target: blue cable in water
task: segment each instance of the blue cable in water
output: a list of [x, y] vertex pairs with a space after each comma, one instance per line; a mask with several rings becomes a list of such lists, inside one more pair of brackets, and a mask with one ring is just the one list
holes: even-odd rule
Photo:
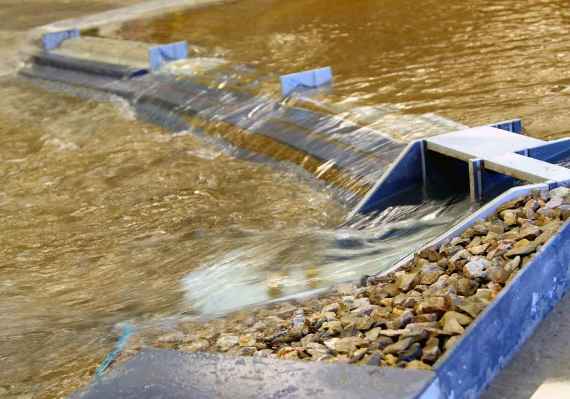
[[125, 323], [122, 328], [121, 334], [117, 342], [113, 351], [109, 353], [103, 361], [97, 368], [95, 372], [96, 378], [101, 377], [108, 368], [116, 359], [124, 349], [130, 337], [134, 332], [134, 326], [129, 323]]

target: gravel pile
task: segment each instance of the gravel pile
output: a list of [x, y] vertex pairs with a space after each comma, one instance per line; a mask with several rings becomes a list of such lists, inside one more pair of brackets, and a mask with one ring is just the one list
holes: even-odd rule
[[154, 346], [189, 352], [223, 352], [231, 355], [269, 357], [292, 360], [334, 362], [381, 366], [431, 369], [437, 360], [457, 342], [477, 317], [559, 229], [570, 214], [570, 189], [560, 188], [547, 192], [539, 192], [503, 205], [494, 216], [473, 226], [441, 246], [425, 249], [416, 254], [411, 262], [386, 276], [364, 279], [363, 284], [342, 284], [322, 297], [246, 310], [224, 318], [202, 323], [181, 323], [176, 332], [161, 336], [154, 340]]

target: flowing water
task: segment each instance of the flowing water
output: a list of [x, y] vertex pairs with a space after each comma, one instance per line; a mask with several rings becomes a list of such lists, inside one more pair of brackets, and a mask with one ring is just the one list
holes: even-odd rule
[[[12, 76], [3, 77], [0, 101], [0, 212], [3, 227], [0, 242], [0, 397], [62, 397], [89, 381], [97, 364], [113, 346], [117, 325], [127, 320], [141, 326], [194, 315], [223, 313], [242, 306], [314, 290], [381, 270], [439, 233], [469, 211], [469, 204], [459, 199], [393, 209], [369, 219], [344, 223], [348, 211], [311, 181], [285, 168], [236, 159], [228, 152], [204, 142], [190, 132], [173, 134], [135, 119], [131, 108], [122, 100], [100, 103], [46, 90]], [[570, 28], [570, 12], [563, 1], [409, 1], [245, 0], [128, 24], [112, 32], [113, 36], [159, 43], [184, 39], [202, 48], [205, 55], [223, 56], [232, 65], [245, 65], [255, 70], [255, 78], [326, 65], [334, 67], [335, 83], [326, 100], [346, 107], [388, 105], [408, 114], [436, 112], [473, 126], [517, 116], [525, 118], [530, 134], [556, 138], [567, 133], [569, 43], [565, 39]], [[278, 88], [271, 81], [264, 89], [276, 95]]]
[[269, 73], [286, 73], [329, 65], [333, 68], [335, 79], [333, 97], [341, 102], [363, 105], [391, 104], [412, 113], [432, 111], [473, 126], [522, 116], [530, 135], [551, 137], [564, 136], [569, 131], [570, 77], [567, 66], [570, 61], [570, 45], [567, 40], [570, 29], [570, 8], [565, 0], [474, 0], [467, 2], [444, 0], [334, 0], [241, 0], [232, 3], [206, 9], [189, 11], [151, 20], [136, 21], [120, 28], [112, 36], [157, 42], [185, 40], [194, 45], [202, 46], [235, 62], [254, 66]]

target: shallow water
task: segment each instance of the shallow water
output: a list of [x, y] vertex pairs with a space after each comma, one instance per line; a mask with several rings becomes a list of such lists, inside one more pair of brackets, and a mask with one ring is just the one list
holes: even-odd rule
[[[344, 224], [348, 211], [312, 181], [284, 168], [236, 159], [218, 147], [204, 143], [188, 132], [176, 135], [137, 120], [125, 102], [97, 103], [50, 92], [11, 76], [1, 80], [0, 115], [0, 213], [4, 228], [0, 236], [0, 397], [31, 393], [39, 397], [62, 397], [88, 381], [98, 363], [112, 348], [120, 323], [131, 320], [138, 326], [154, 326], [184, 316], [220, 314], [242, 306], [327, 287], [334, 282], [354, 279], [389, 266], [469, 212], [469, 204], [459, 198], [451, 202], [427, 202], [419, 207], [397, 208], [369, 220]], [[331, 64], [335, 71], [335, 85], [324, 98], [347, 107], [384, 105], [409, 113], [437, 112], [472, 126], [520, 116], [524, 118], [530, 134], [551, 137], [567, 133], [567, 73], [569, 13], [562, 1], [473, 1], [468, 4], [448, 1], [303, 1], [245, 0], [234, 3], [126, 25], [114, 35], [157, 42], [186, 39], [202, 48], [205, 55], [220, 55], [237, 65], [251, 66], [238, 76], [255, 86], [261, 77], [262, 89], [278, 96], [275, 74]]]

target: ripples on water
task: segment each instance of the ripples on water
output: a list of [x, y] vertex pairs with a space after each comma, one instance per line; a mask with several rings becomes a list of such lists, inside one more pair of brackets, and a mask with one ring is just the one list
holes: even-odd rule
[[[133, 119], [133, 112], [122, 101], [101, 104], [49, 93], [12, 79], [4, 79], [5, 94], [0, 100], [0, 213], [4, 229], [0, 237], [0, 316], [0, 395], [36, 392], [43, 397], [63, 396], [88, 380], [97, 364], [111, 348], [115, 337], [114, 325], [129, 319], [142, 326], [185, 315], [219, 314], [240, 306], [321, 288], [383, 269], [444, 230], [469, 210], [469, 204], [459, 199], [446, 203], [431, 200], [418, 207], [401, 207], [370, 218], [344, 223], [347, 210], [302, 178], [280, 169], [238, 160], [186, 133], [175, 135]], [[256, 77], [331, 64], [335, 71], [335, 86], [326, 99], [346, 107], [386, 104], [408, 113], [439, 112], [473, 126], [520, 115], [530, 122], [530, 133], [554, 136], [567, 132], [568, 81], [567, 77], [569, 12], [564, 1], [385, 1], [245, 1], [127, 25], [117, 32], [124, 37], [157, 41], [185, 39], [238, 65], [247, 64], [256, 68], [242, 68], [238, 79], [275, 94], [274, 80], [257, 81]]]
[[570, 45], [567, 39], [570, 29], [570, 10], [566, 1], [475, 0], [467, 2], [432, 0], [351, 1], [303, 0], [286, 1], [274, 0], [242, 0], [231, 4], [191, 11], [149, 21], [136, 21], [120, 29], [116, 36], [159, 42], [186, 40], [191, 44], [202, 46], [235, 62], [250, 65], [267, 73], [285, 73], [328, 65], [333, 67], [335, 78], [333, 99], [346, 103], [375, 105], [394, 104], [411, 113], [436, 112], [474, 126], [522, 116], [531, 135], [554, 137], [567, 134], [570, 118], [566, 112], [570, 104], [570, 78], [567, 67], [570, 62]]

